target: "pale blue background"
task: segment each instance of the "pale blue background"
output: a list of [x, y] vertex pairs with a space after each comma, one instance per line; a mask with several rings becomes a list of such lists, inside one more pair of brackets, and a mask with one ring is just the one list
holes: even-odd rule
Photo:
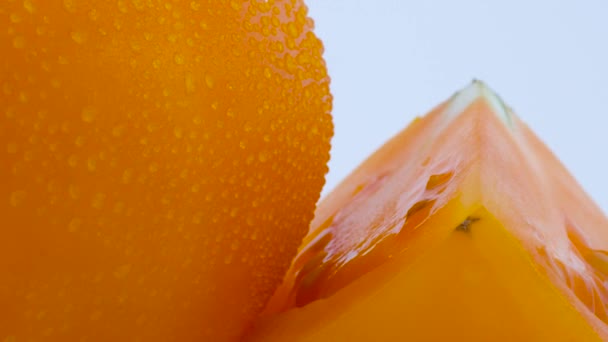
[[311, 16], [315, 19], [317, 35], [324, 41], [325, 55], [332, 80], [335, 132], [329, 173], [323, 195], [327, 193], [360, 162], [417, 115], [423, 114], [474, 78], [485, 80], [547, 144], [554, 151], [606, 213], [608, 207], [608, 0], [560, 1], [484, 1], [462, 0], [455, 1], [395, 0], [307, 0]]

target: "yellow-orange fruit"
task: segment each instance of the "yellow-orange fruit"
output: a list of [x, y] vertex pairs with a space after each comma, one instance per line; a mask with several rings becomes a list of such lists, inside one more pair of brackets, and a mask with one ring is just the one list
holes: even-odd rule
[[312, 227], [282, 285], [249, 337], [251, 341], [553, 341], [608, 341], [608, 220], [559, 161], [521, 120], [483, 83], [476, 81], [423, 117], [417, 119], [364, 162], [319, 204]]
[[3, 0], [0, 4], [0, 328], [0, 341], [44, 340], [57, 341], [147, 341], [234, 340], [261, 309], [282, 278], [310, 221], [323, 183], [332, 131], [329, 85], [320, 42], [314, 35], [305, 5], [299, 0], [240, 1], [112, 0]]

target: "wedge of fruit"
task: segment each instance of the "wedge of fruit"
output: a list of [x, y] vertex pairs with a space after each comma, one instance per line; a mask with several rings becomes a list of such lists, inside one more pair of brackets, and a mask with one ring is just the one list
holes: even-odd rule
[[96, 1], [66, 0], [1, 0], [0, 9], [0, 341], [234, 341], [277, 288], [307, 230], [323, 183], [332, 132], [329, 85], [320, 41], [312, 33], [313, 26], [302, 1], [130, 0]]
[[424, 117], [418, 119], [373, 155], [340, 184], [319, 206], [311, 230], [285, 279], [250, 337], [251, 341], [598, 341], [608, 339], [607, 291], [608, 259], [608, 220], [556, 158], [514, 113], [483, 83], [476, 81]]

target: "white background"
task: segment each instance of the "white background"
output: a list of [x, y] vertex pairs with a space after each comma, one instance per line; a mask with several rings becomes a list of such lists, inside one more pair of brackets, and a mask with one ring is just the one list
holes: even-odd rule
[[324, 195], [371, 153], [404, 127], [416, 116], [424, 113], [476, 78], [486, 81], [548, 145], [571, 171], [596, 202], [608, 214], [608, 0], [559, 1], [536, 0], [486, 1], [460, 0], [456, 1], [362, 0], [307, 0], [310, 15], [316, 22], [316, 33], [324, 42], [326, 59], [332, 81], [335, 133]]

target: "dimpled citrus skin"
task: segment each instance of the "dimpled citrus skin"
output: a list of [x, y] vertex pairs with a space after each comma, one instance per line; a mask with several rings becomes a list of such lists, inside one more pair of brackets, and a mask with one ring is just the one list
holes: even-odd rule
[[53, 341], [194, 341], [235, 341], [279, 284], [308, 226], [324, 180], [332, 131], [329, 81], [322, 56], [323, 46], [311, 31], [313, 26], [302, 1], [55, 0], [3, 0], [0, 4], [0, 184], [0, 341], [44, 340]]

